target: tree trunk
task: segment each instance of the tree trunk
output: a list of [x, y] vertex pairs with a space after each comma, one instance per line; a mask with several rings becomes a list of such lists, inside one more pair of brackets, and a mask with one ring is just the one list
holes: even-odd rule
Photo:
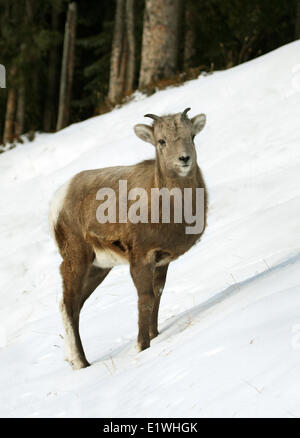
[[118, 102], [123, 93], [124, 85], [124, 79], [122, 76], [121, 68], [122, 62], [122, 54], [124, 59], [123, 47], [125, 38], [124, 37], [124, 26], [125, 4], [125, 0], [117, 0], [115, 19], [113, 42], [112, 47], [110, 67], [110, 74], [109, 85], [108, 98], [111, 103], [114, 104]]
[[[58, 63], [58, 51], [57, 44], [51, 48], [50, 52], [48, 72], [47, 85], [45, 105], [44, 112], [43, 123], [43, 127], [44, 131], [48, 132], [55, 128], [56, 102], [56, 84], [57, 86], [56, 74]], [[52, 25], [51, 26], [53, 31], [58, 31], [58, 12], [54, 5], [52, 7], [52, 18], [51, 16]]]
[[119, 98], [123, 97], [125, 92], [126, 86], [127, 67], [128, 63], [128, 42], [126, 36], [123, 40], [121, 57], [120, 66], [119, 79], [120, 77], [121, 93], [119, 97]]
[[295, 30], [295, 40], [300, 39], [300, 0], [298, 0], [297, 3], [296, 19]]
[[134, 86], [135, 72], [135, 45], [134, 22], [134, 0], [117, 0], [117, 4], [115, 18], [115, 22], [113, 42], [111, 55], [110, 74], [108, 97], [109, 102], [114, 105], [119, 102], [124, 95], [131, 92]]
[[76, 25], [77, 7], [75, 1], [69, 4], [65, 29], [64, 43], [60, 85], [58, 116], [56, 130], [59, 130], [67, 126], [69, 119], [71, 96], [72, 85], [74, 66], [75, 39], [76, 37]]
[[127, 66], [125, 92], [129, 93], [133, 90], [134, 86], [135, 72], [135, 36], [134, 27], [135, 29], [134, 20], [134, 0], [127, 0], [126, 5], [126, 23], [127, 31], [128, 49]]
[[[16, 137], [18, 141], [20, 137], [24, 132], [25, 118], [25, 82], [24, 73], [22, 72], [22, 68], [20, 68], [19, 75], [19, 77], [21, 73], [21, 78], [19, 79], [19, 83], [16, 98], [17, 98], [16, 107], [16, 116], [15, 133], [15, 137]], [[25, 55], [26, 46], [25, 43], [22, 43], [20, 49], [23, 59]]]
[[16, 120], [15, 135], [18, 140], [22, 134], [24, 134], [25, 111], [25, 89], [24, 84], [21, 84], [18, 91], [17, 107]]
[[186, 70], [192, 66], [192, 61], [195, 55], [195, 43], [196, 39], [194, 23], [193, 18], [193, 14], [191, 2], [187, 1], [185, 5], [185, 24], [184, 47], [184, 70]]
[[33, 21], [34, 13], [34, 1], [32, 0], [26, 0], [26, 13], [27, 15], [25, 19], [27, 20], [25, 21], [31, 22]]
[[6, 112], [4, 130], [3, 139], [3, 143], [6, 144], [7, 142], [12, 143], [15, 137], [15, 127], [16, 105], [16, 101], [17, 97], [15, 85], [13, 82], [16, 72], [16, 68], [15, 66], [11, 68], [10, 75], [10, 79], [13, 84], [9, 87], [7, 99]]
[[176, 72], [177, 64], [178, 46], [179, 24], [180, 0], [146, 0], [144, 16], [144, 20], [141, 63], [139, 82], [139, 88], [143, 88], [160, 79], [168, 78]]

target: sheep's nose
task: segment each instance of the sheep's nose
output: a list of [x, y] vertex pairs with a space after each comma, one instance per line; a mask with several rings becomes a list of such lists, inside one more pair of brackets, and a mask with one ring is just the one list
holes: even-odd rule
[[179, 160], [185, 162], [183, 163], [187, 163], [190, 159], [190, 156], [186, 155], [188, 156], [181, 156], [180, 155]]

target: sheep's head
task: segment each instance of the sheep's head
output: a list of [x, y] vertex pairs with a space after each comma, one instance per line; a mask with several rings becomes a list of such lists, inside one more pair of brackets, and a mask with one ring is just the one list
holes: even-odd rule
[[181, 177], [188, 176], [193, 170], [197, 164], [196, 152], [194, 142], [194, 137], [205, 127], [206, 117], [204, 114], [200, 114], [190, 119], [187, 117], [187, 113], [191, 108], [187, 108], [181, 113], [159, 117], [153, 114], [146, 114], [145, 117], [151, 117], [154, 121], [152, 125], [139, 124], [134, 126], [134, 131], [139, 138], [154, 145], [156, 148], [159, 165], [163, 173], [170, 177]]

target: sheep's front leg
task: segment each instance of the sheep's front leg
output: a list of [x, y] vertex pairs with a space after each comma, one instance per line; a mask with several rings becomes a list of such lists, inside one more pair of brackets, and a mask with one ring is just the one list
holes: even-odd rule
[[153, 278], [153, 289], [155, 298], [153, 310], [151, 318], [150, 329], [150, 339], [154, 338], [159, 334], [158, 329], [158, 315], [160, 303], [161, 296], [165, 285], [168, 268], [169, 264], [161, 266], [155, 268]]
[[143, 264], [136, 264], [130, 266], [131, 275], [137, 290], [138, 294], [138, 324], [139, 330], [138, 334], [137, 345], [138, 351], [142, 351], [150, 346], [150, 338], [149, 334], [151, 318], [152, 313], [154, 304], [153, 281], [153, 266], [149, 264], [141, 265]]

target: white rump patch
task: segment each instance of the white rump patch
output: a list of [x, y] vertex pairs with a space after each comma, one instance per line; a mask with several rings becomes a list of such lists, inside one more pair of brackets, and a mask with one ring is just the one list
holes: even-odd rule
[[118, 253], [109, 249], [94, 249], [95, 253], [95, 259], [93, 264], [98, 267], [103, 268], [111, 268], [115, 266], [123, 264], [127, 264], [129, 263], [126, 257], [118, 254]]
[[53, 197], [50, 205], [49, 218], [50, 231], [55, 241], [55, 234], [54, 230], [56, 225], [59, 214], [63, 206], [64, 201], [69, 187], [70, 181], [67, 181], [66, 183], [57, 189]]

